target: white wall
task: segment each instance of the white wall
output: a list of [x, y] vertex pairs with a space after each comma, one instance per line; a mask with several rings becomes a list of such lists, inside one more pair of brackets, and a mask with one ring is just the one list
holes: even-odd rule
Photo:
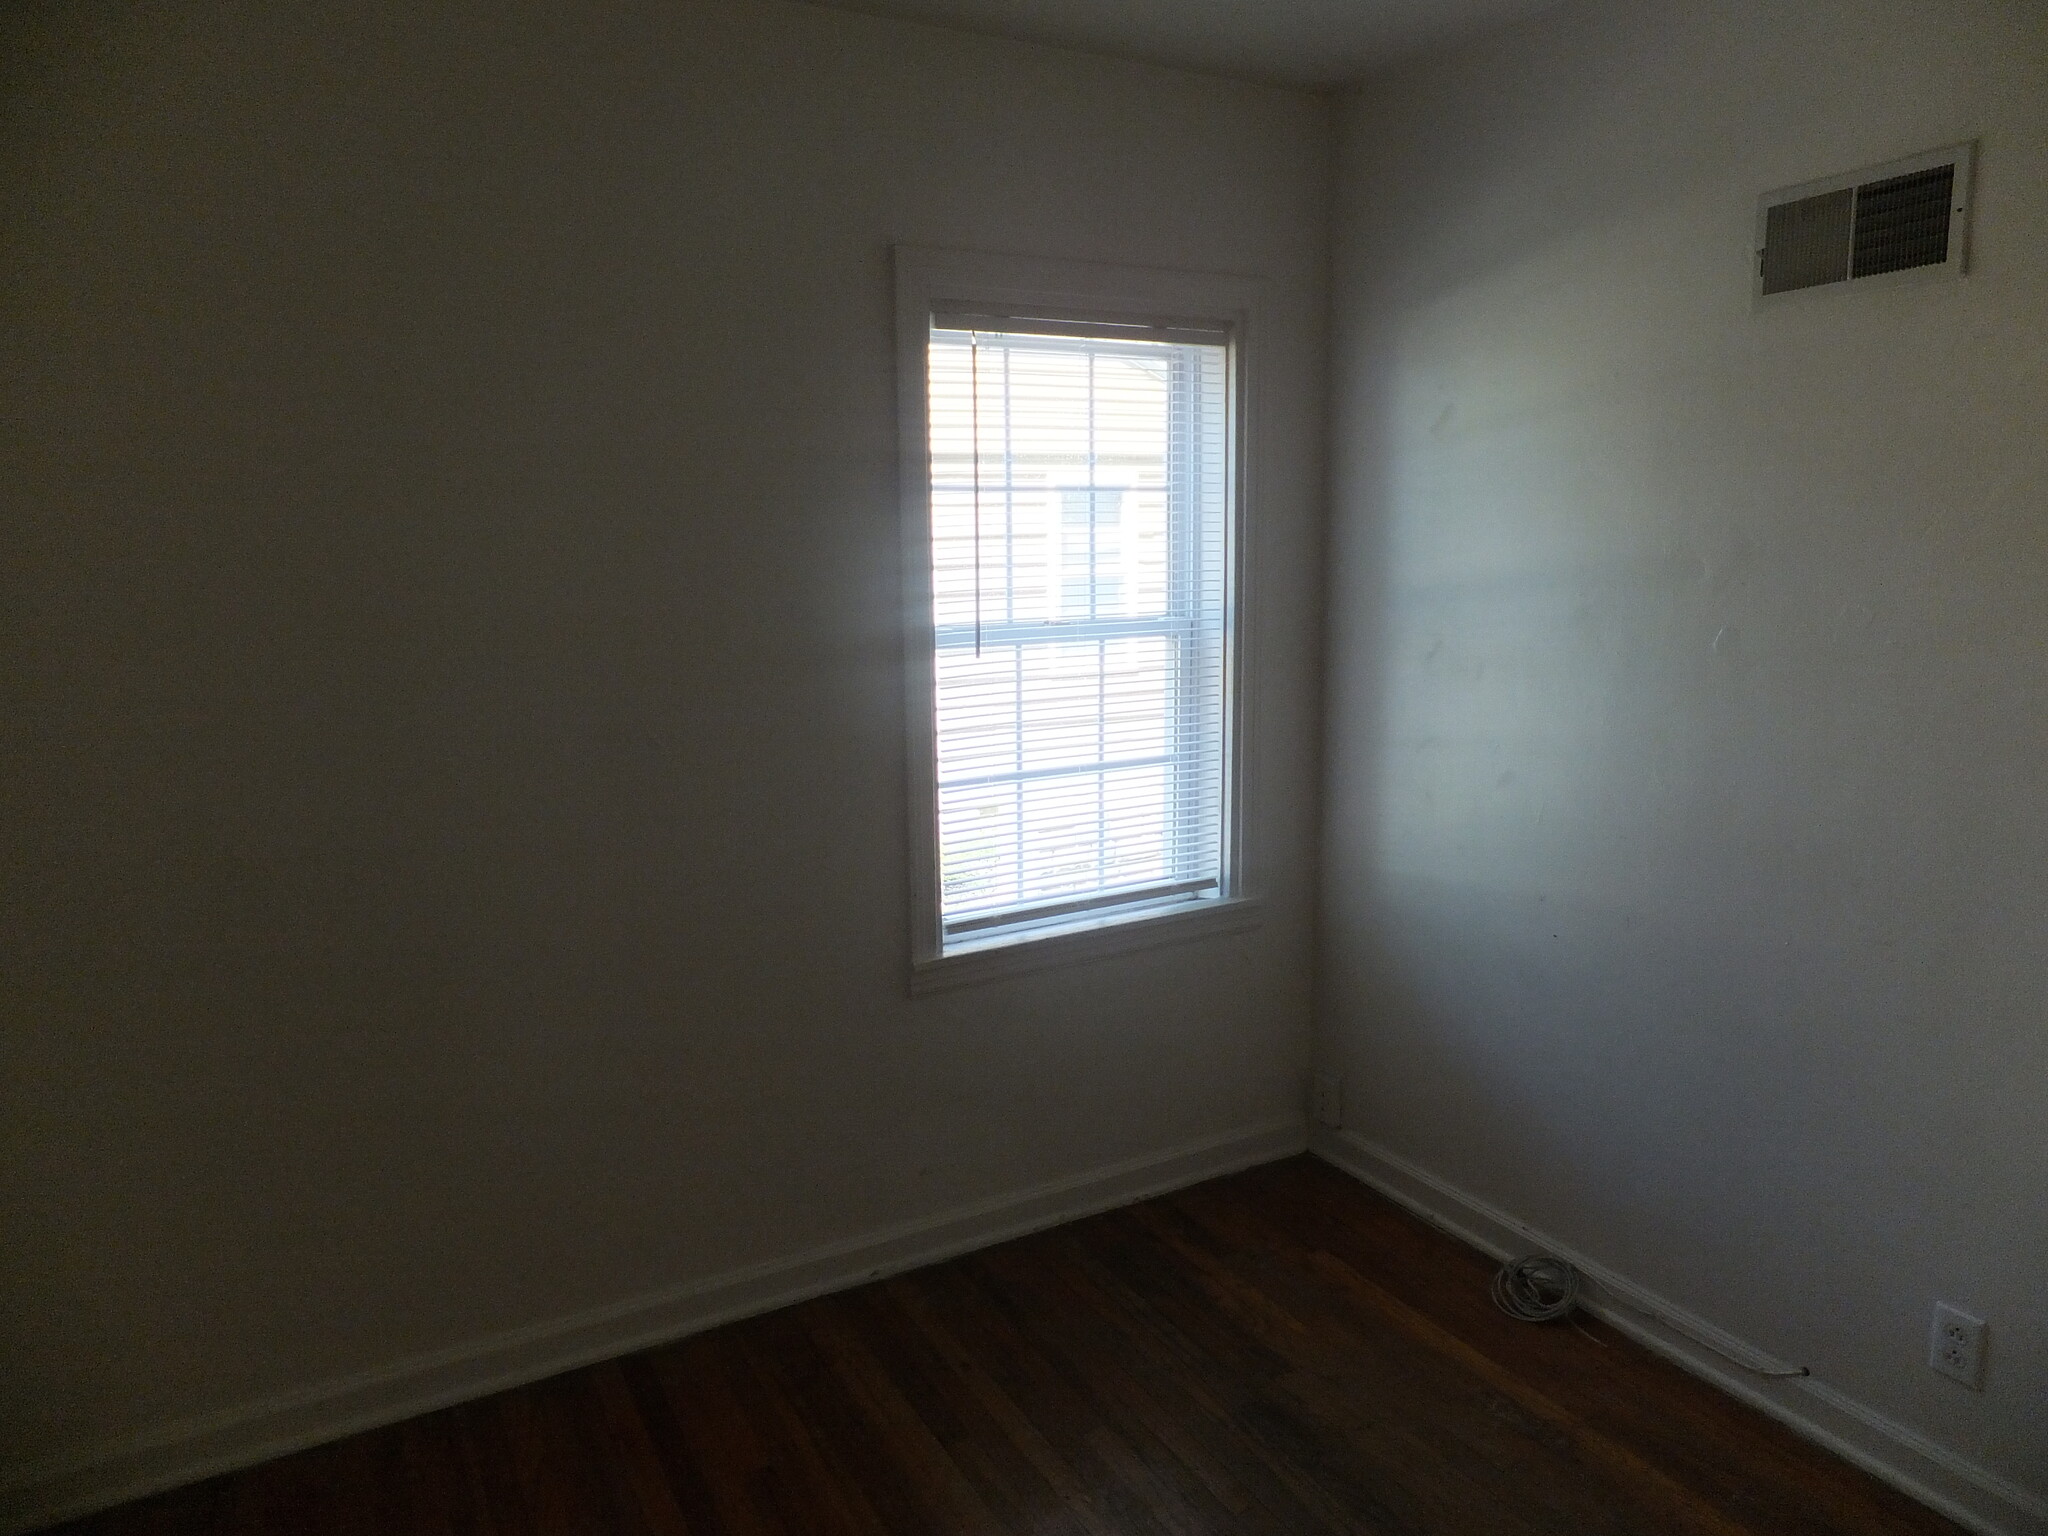
[[139, 1431], [1295, 1116], [1307, 1046], [1315, 605], [1278, 597], [1256, 615], [1256, 822], [1274, 902], [1262, 929], [909, 1001], [891, 241], [1263, 274], [1274, 281], [1256, 540], [1267, 591], [1316, 586], [1326, 111], [1315, 97], [761, 0], [296, 8], [239, 4], [7, 6], [0, 113], [6, 662], [0, 1201], [0, 1432], [10, 1464], [122, 1445]]
[[[2019, 0], [1620, 0], [1576, 5], [1371, 86], [1342, 111], [1334, 295], [1339, 317], [1324, 959], [1325, 1057], [1347, 1075], [1350, 1129], [1760, 1345], [1991, 1473], [2048, 1493], [2048, 525], [2048, 8]], [[1753, 312], [1749, 257], [1755, 196], [1764, 190], [1981, 135], [1974, 273], [1965, 283], [1823, 294]], [[1930, 1304], [1940, 1296], [1991, 1320], [1991, 1374], [1980, 1397], [1926, 1369]]]

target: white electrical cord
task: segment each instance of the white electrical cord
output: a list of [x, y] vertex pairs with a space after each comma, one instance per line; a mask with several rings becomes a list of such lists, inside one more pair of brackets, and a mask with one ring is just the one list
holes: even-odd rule
[[[1569, 1317], [1578, 1305], [1581, 1288], [1580, 1276], [1572, 1265], [1551, 1255], [1534, 1254], [1505, 1262], [1492, 1281], [1492, 1296], [1497, 1307], [1508, 1316], [1524, 1322], [1545, 1322]], [[1755, 1375], [1772, 1379], [1801, 1378], [1811, 1374], [1807, 1367], [1776, 1369], [1753, 1364], [1671, 1320], [1611, 1297], [1610, 1302], [1666, 1327]]]
[[1540, 1253], [1507, 1262], [1494, 1277], [1491, 1290], [1496, 1306], [1508, 1316], [1524, 1322], [1547, 1322], [1568, 1316], [1577, 1304], [1581, 1281], [1575, 1269], [1565, 1261]]

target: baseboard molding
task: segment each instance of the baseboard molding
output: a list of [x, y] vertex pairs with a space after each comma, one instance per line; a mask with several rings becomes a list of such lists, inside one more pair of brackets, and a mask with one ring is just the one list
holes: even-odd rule
[[13, 1470], [0, 1479], [0, 1531], [12, 1536], [106, 1507], [678, 1338], [721, 1324], [924, 1265], [1307, 1149], [1307, 1127], [1296, 1117], [1257, 1124], [806, 1252], [404, 1360], [387, 1366], [160, 1426], [114, 1443]]
[[1693, 1334], [1760, 1364], [1773, 1363], [1768, 1354], [1387, 1149], [1349, 1131], [1318, 1130], [1310, 1148], [1318, 1156], [1400, 1203], [1441, 1230], [1499, 1259], [1540, 1250], [1568, 1260], [1591, 1285], [1582, 1303], [1588, 1310], [1686, 1369], [1758, 1408], [1981, 1536], [2048, 1536], [2048, 1500], [1972, 1463], [1812, 1376], [1778, 1381], [1747, 1375], [1685, 1335]]

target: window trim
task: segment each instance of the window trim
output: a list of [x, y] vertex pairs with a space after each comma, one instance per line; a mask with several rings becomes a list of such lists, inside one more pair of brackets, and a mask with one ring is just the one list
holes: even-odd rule
[[[1253, 927], [1262, 916], [1247, 830], [1251, 722], [1249, 598], [1253, 565], [1251, 448], [1256, 400], [1255, 370], [1263, 283], [1257, 278], [899, 246], [895, 255], [901, 512], [904, 556], [905, 718], [908, 765], [910, 991], [917, 994]], [[1098, 327], [1107, 336], [1134, 322], [1211, 340], [1219, 326], [1229, 332], [1228, 387], [1231, 393], [1229, 541], [1231, 552], [1226, 621], [1223, 894], [1050, 918], [1045, 930], [1013, 929], [946, 950], [941, 917], [937, 822], [927, 374], [931, 321], [964, 314], [1037, 323]]]

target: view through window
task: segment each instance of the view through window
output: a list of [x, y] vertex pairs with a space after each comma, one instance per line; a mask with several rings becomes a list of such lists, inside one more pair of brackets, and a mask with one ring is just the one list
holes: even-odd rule
[[939, 317], [930, 332], [928, 397], [940, 914], [947, 947], [1133, 907], [1162, 907], [1220, 895], [1225, 875], [1227, 644], [1230, 480], [1228, 350], [1224, 339], [1159, 339], [1152, 328], [974, 322]]

